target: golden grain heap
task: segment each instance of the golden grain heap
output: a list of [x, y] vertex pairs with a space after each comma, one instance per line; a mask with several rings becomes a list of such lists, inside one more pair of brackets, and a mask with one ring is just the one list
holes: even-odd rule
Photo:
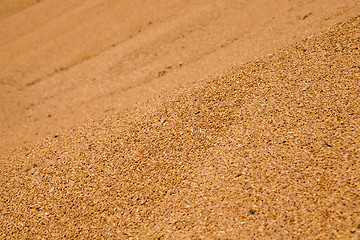
[[38, 142], [20, 147], [0, 161], [0, 235], [2, 239], [22, 239], [60, 238], [137, 239], [149, 238], [162, 239], [282, 239], [299, 238], [330, 239], [360, 239], [360, 17], [356, 18], [281, 50], [274, 54], [246, 64], [221, 77], [198, 83], [167, 94], [125, 111], [85, 123], [71, 130], [50, 136]]

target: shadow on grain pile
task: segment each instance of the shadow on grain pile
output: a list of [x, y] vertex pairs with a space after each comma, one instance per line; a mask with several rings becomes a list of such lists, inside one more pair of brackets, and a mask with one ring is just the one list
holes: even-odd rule
[[21, 148], [1, 162], [0, 188], [1, 236], [15, 238], [57, 237], [66, 238], [133, 238], [142, 237], [163, 239], [172, 238], [263, 238], [267, 236], [274, 239], [294, 237], [335, 238], [355, 238], [360, 236], [360, 188], [359, 184], [360, 128], [360, 53], [360, 16], [318, 35], [307, 39], [265, 58], [244, 65], [225, 76], [194, 85], [101, 120], [89, 122], [75, 129]]

